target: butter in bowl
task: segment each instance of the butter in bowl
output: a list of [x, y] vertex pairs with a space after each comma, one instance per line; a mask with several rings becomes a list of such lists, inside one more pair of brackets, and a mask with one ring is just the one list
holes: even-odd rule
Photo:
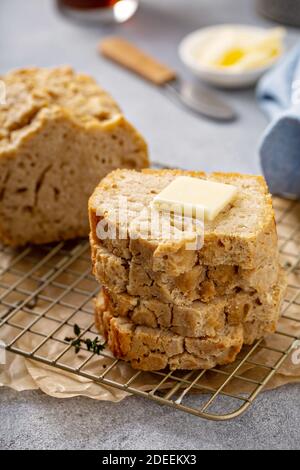
[[284, 40], [285, 30], [280, 27], [269, 29], [245, 25], [233, 25], [229, 24], [203, 28], [192, 33], [184, 38], [179, 47], [179, 55], [186, 66], [197, 76], [207, 83], [217, 86], [229, 88], [245, 87], [254, 85], [263, 74], [278, 61], [284, 51]]

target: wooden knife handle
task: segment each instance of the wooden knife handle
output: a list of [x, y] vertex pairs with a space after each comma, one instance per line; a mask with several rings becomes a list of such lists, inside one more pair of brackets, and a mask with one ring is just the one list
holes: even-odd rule
[[101, 41], [98, 48], [101, 54], [136, 73], [140, 75], [144, 78], [158, 85], [162, 85], [176, 78], [175, 72], [166, 66], [161, 64], [129, 42], [119, 37], [109, 37]]

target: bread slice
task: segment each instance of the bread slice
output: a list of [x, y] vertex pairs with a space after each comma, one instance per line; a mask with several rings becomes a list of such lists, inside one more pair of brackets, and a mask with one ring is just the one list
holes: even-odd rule
[[[285, 279], [285, 274], [281, 271], [277, 284], [267, 293], [262, 294], [241, 292], [227, 296], [215, 297], [211, 302], [207, 303], [196, 301], [187, 306], [179, 306], [172, 303], [163, 303], [154, 297], [146, 299], [142, 297], [135, 297], [128, 294], [116, 294], [103, 287], [95, 304], [105, 305], [105, 309], [115, 316], [127, 318], [135, 324], [155, 328], [167, 329], [172, 332], [183, 336], [196, 337], [208, 336], [213, 337], [219, 335], [226, 325], [235, 326], [241, 324], [247, 324], [244, 342], [249, 344], [249, 338], [255, 338], [250, 343], [266, 334], [274, 331], [280, 312], [286, 284]], [[252, 324], [259, 329], [259, 334], [254, 334], [249, 330]]]
[[[285, 276], [283, 272], [273, 293], [274, 310], [269, 310], [268, 316], [262, 315], [258, 317], [257, 313], [245, 317], [243, 323], [237, 321], [242, 319], [236, 317], [228, 318], [224, 326], [213, 336], [192, 337], [175, 333], [168, 329], [136, 325], [132, 317], [115, 316], [116, 311], [102, 291], [96, 299], [95, 310], [95, 324], [100, 333], [104, 336], [111, 351], [116, 357], [130, 362], [133, 368], [143, 370], [159, 370], [168, 367], [172, 369], [210, 369], [218, 365], [228, 364], [234, 361], [243, 344], [252, 344], [256, 339], [261, 338], [275, 331], [280, 312], [280, 308], [286, 285]], [[186, 317], [183, 316], [181, 325], [186, 327]], [[158, 310], [154, 309], [152, 313], [158, 318]], [[216, 310], [215, 321], [219, 316]], [[256, 310], [260, 311], [256, 302]], [[212, 320], [215, 316], [209, 315]]]
[[226, 322], [226, 311], [227, 303], [226, 298], [215, 299], [209, 303], [205, 303], [197, 301], [193, 302], [191, 306], [178, 306], [173, 304], [163, 303], [155, 298], [147, 299], [131, 296], [127, 294], [113, 294], [103, 287], [95, 304], [105, 304], [106, 310], [110, 311], [114, 316], [126, 318], [135, 324], [155, 328], [160, 328], [185, 336], [195, 337], [208, 336], [212, 337], [218, 335], [221, 330], [223, 330]]
[[96, 324], [100, 331], [106, 339], [108, 345], [114, 356], [129, 362], [133, 368], [141, 370], [151, 371], [164, 369], [168, 367], [172, 369], [210, 369], [216, 366], [233, 362], [240, 351], [243, 343], [243, 331], [241, 326], [231, 327], [227, 326], [221, 334], [213, 338], [206, 337], [202, 338], [193, 338], [185, 337], [163, 330], [141, 326], [136, 326], [126, 318], [115, 317], [98, 303], [96, 310]]
[[42, 243], [88, 235], [89, 230], [87, 212], [88, 199], [99, 180], [116, 168], [140, 168], [148, 166], [147, 146], [141, 135], [129, 124], [112, 98], [99, 87], [93, 79], [85, 75], [77, 74], [69, 67], [61, 67], [53, 69], [45, 69], [37, 68], [18, 70], [1, 77], [6, 86], [7, 103], [0, 106], [0, 241], [13, 245], [23, 245], [28, 242]]
[[[124, 259], [139, 258], [141, 264], [148, 264], [153, 270], [176, 276], [189, 272], [197, 264], [210, 265], [237, 265], [245, 269], [253, 269], [259, 266], [272, 256], [277, 257], [277, 235], [271, 198], [263, 177], [237, 174], [214, 173], [210, 175], [200, 172], [173, 170], [147, 170], [140, 172], [132, 170], [116, 170], [103, 179], [95, 190], [89, 201], [90, 224], [93, 239], [97, 241], [97, 227], [98, 223], [105, 228], [106, 235], [101, 237], [101, 243], [111, 252]], [[180, 174], [235, 185], [238, 189], [238, 194], [235, 200], [212, 221], [205, 223], [203, 248], [197, 249], [187, 249], [187, 243], [195, 242], [198, 238], [197, 225], [191, 222], [188, 228], [182, 228], [182, 219], [176, 215], [172, 221], [172, 236], [161, 228], [170, 225], [168, 215], [161, 213], [161, 227], [152, 227], [149, 237], [151, 222], [151, 203], [154, 197]]]
[[232, 294], [239, 290], [253, 293], [257, 292], [263, 294], [271, 290], [277, 282], [279, 273], [279, 264], [277, 256], [270, 259], [255, 269], [247, 270], [235, 265], [208, 266], [197, 264], [189, 271], [178, 276], [171, 276], [162, 272], [153, 271], [147, 263], [142, 263], [139, 257], [133, 256], [131, 260], [121, 258], [108, 251], [103, 245], [94, 241], [91, 235], [90, 240], [92, 257], [93, 271], [97, 280], [111, 291], [118, 294], [125, 293], [135, 296], [143, 297], [148, 299], [154, 297], [163, 302], [172, 303], [183, 306], [189, 305], [197, 299], [207, 303], [219, 296]]

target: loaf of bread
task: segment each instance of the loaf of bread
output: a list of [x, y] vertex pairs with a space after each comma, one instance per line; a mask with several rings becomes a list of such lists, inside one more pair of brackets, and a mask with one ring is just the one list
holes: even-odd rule
[[85, 75], [77, 74], [69, 67], [51, 69], [32, 68], [15, 71], [1, 77], [6, 87], [6, 104], [0, 107], [0, 241], [12, 245], [23, 245], [27, 243], [42, 243], [88, 235], [89, 230], [87, 212], [88, 199], [99, 180], [114, 169], [123, 167], [140, 169], [148, 166], [147, 147], [142, 137], [123, 116], [119, 108], [110, 96], [99, 87], [93, 79]]
[[[140, 172], [132, 170], [116, 170], [103, 179], [95, 190], [89, 201], [89, 209], [92, 238], [97, 241], [97, 225], [99, 221], [106, 226], [107, 233], [113, 233], [117, 236], [103, 238], [101, 242], [109, 251], [124, 259], [139, 259], [139, 263], [149, 265], [153, 271], [159, 271], [175, 277], [191, 271], [195, 265], [202, 264], [210, 266], [221, 265], [237, 265], [244, 269], [255, 269], [277, 253], [277, 236], [271, 198], [264, 179], [258, 176], [216, 173], [209, 175], [199, 172], [191, 172], [176, 170], [147, 170]], [[174, 221], [174, 237], [165, 236], [161, 229], [168, 215], [161, 214], [161, 225], [158, 229], [151, 227], [151, 237], [148, 230], [151, 223], [151, 204], [155, 196], [180, 174], [235, 185], [238, 189], [238, 194], [232, 203], [227, 207], [212, 221], [205, 222], [204, 235], [204, 243], [201, 249], [186, 249], [187, 243], [197, 239], [196, 228], [191, 224], [190, 230], [182, 229], [181, 220], [178, 227]]]
[[95, 242], [91, 237], [90, 241], [92, 257], [93, 272], [97, 280], [112, 292], [120, 294], [125, 292], [133, 296], [140, 296], [148, 299], [154, 297], [163, 302], [172, 303], [179, 305], [188, 305], [197, 299], [207, 303], [219, 296], [232, 294], [239, 290], [246, 292], [263, 294], [271, 290], [277, 282], [279, 273], [279, 266], [277, 254], [255, 269], [246, 270], [237, 265], [206, 266], [202, 264], [197, 264], [189, 271], [174, 277], [159, 271], [154, 271], [145, 263], [140, 262], [139, 257], [134, 257], [130, 260], [119, 257], [110, 252], [99, 242]]

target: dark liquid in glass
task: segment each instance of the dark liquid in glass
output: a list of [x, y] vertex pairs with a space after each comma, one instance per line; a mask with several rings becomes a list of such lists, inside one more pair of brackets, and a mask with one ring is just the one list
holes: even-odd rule
[[123, 23], [133, 16], [138, 8], [139, 0], [56, 0], [58, 8], [63, 15], [77, 21], [98, 23], [99, 24]]
[[84, 10], [94, 9], [101, 8], [109, 8], [114, 6], [120, 0], [61, 0], [61, 3], [70, 8]]

